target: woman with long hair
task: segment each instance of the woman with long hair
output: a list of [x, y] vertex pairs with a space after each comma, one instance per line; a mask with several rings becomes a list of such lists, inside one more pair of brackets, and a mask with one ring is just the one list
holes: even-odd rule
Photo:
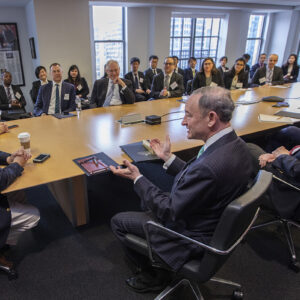
[[283, 66], [282, 64], [282, 69], [285, 83], [286, 82], [297, 82], [297, 80], [299, 73], [299, 65], [297, 65], [297, 55], [295, 54], [290, 54], [290, 55], [287, 61]]
[[89, 88], [85, 79], [85, 78], [80, 76], [80, 72], [78, 66], [76, 65], [71, 65], [68, 72], [68, 79], [67, 79], [64, 81], [74, 85], [76, 90], [76, 96], [86, 99], [88, 94], [89, 94]]
[[242, 57], [237, 59], [236, 60], [234, 65], [229, 72], [224, 73], [224, 84], [226, 89], [230, 89], [230, 90], [243, 88], [247, 88], [248, 86], [248, 72], [245, 70], [245, 66], [246, 62], [245, 61]]

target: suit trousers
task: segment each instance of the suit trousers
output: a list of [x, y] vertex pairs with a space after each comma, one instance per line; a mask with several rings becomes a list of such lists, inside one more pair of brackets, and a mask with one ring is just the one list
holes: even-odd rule
[[6, 243], [10, 245], [16, 245], [19, 237], [22, 233], [36, 226], [39, 222], [40, 216], [38, 209], [30, 204], [26, 203], [26, 197], [24, 191], [18, 191], [7, 194], [8, 201], [11, 212], [11, 226]]

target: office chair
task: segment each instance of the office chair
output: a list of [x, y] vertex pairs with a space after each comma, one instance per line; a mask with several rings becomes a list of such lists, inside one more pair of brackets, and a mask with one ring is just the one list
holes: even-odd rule
[[[262, 210], [267, 214], [272, 217], [272, 219], [268, 221], [260, 223], [260, 224], [255, 225], [250, 229], [255, 229], [264, 227], [269, 225], [276, 224], [281, 224], [289, 249], [290, 254], [291, 256], [291, 260], [289, 266], [289, 267], [297, 273], [300, 271], [300, 263], [297, 259], [293, 240], [291, 232], [291, 229], [290, 229], [292, 225], [300, 229], [300, 223], [299, 219], [298, 221], [281, 217], [277, 211], [269, 209], [270, 208], [266, 209], [262, 206]], [[288, 185], [290, 187], [300, 192], [300, 189], [274, 175], [273, 176], [274, 179]]]
[[265, 171], [260, 171], [257, 175], [251, 188], [241, 196], [230, 203], [223, 212], [209, 245], [205, 244], [173, 231], [157, 223], [150, 221], [145, 224], [146, 240], [131, 234], [126, 235], [127, 245], [142, 254], [149, 256], [153, 266], [168, 269], [155, 259], [156, 254], [152, 251], [151, 242], [151, 235], [149, 230], [151, 226], [157, 230], [161, 231], [172, 238], [177, 237], [185, 240], [200, 247], [205, 249], [204, 254], [201, 258], [187, 261], [179, 271], [175, 274], [175, 280], [163, 291], [155, 298], [156, 300], [165, 299], [179, 287], [186, 285], [190, 287], [196, 299], [202, 300], [203, 297], [199, 289], [198, 284], [204, 283], [210, 280], [235, 287], [236, 289], [233, 293], [233, 299], [243, 299], [243, 294], [241, 285], [230, 281], [214, 277], [213, 276], [221, 267], [235, 248], [241, 241], [250, 229], [256, 219], [260, 208], [259, 207], [263, 195], [268, 188], [272, 180], [272, 174]]

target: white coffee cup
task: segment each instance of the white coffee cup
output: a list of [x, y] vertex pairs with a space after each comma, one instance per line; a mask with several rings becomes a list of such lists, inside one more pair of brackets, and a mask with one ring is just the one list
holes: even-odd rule
[[23, 146], [25, 151], [26, 151], [29, 155], [31, 151], [30, 148], [30, 134], [27, 132], [23, 132], [18, 135], [18, 136], [21, 146]]

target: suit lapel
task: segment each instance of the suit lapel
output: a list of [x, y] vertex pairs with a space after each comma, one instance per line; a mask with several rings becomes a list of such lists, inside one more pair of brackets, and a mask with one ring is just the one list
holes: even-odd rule
[[5, 101], [1, 104], [8, 104], [8, 100], [7, 95], [5, 89], [5, 87], [3, 86], [1, 86], [1, 92], [2, 96], [1, 94], [1, 99], [2, 99]]

